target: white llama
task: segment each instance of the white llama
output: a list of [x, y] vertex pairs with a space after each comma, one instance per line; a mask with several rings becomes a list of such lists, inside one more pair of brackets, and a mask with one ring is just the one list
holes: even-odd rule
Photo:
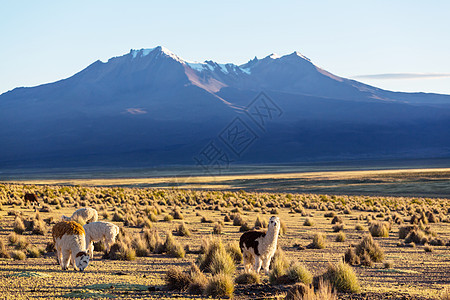
[[93, 222], [83, 226], [86, 234], [86, 244], [88, 252], [91, 258], [93, 258], [93, 251], [94, 249], [93, 242], [104, 241], [105, 247], [107, 252], [109, 252], [110, 248], [115, 242], [116, 237], [119, 233], [119, 228], [117, 225], [107, 222]]
[[67, 270], [71, 262], [76, 270], [82, 271], [89, 265], [89, 256], [86, 251], [85, 231], [81, 225], [73, 221], [62, 221], [55, 225], [52, 230], [52, 234], [57, 254], [57, 259], [63, 270]]
[[277, 241], [280, 228], [280, 221], [278, 217], [272, 216], [270, 219], [267, 232], [263, 232], [254, 230], [248, 231], [243, 234], [240, 239], [240, 247], [243, 254], [244, 269], [248, 273], [252, 268], [257, 273], [259, 273], [262, 267], [265, 273], [268, 274], [271, 260], [277, 248]]
[[77, 210], [73, 213], [71, 217], [68, 217], [63, 215], [62, 218], [63, 221], [83, 221], [86, 223], [92, 222], [96, 222], [98, 219], [98, 212], [94, 209], [89, 207], [85, 207]]

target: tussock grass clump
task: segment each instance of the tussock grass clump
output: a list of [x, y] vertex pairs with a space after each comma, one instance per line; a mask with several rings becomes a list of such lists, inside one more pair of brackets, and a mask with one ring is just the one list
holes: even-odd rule
[[10, 255], [6, 248], [5, 243], [4, 245], [3, 240], [0, 240], [0, 258], [10, 258]]
[[405, 241], [403, 241], [407, 244], [410, 243], [414, 243], [417, 245], [422, 245], [429, 242], [429, 240], [428, 236], [424, 231], [419, 228], [415, 228], [411, 230], [405, 238]]
[[353, 247], [349, 247], [345, 253], [344, 257], [344, 261], [350, 265], [359, 265], [360, 263], [360, 258], [356, 253], [354, 248]]
[[185, 256], [185, 251], [182, 245], [177, 241], [175, 239], [171, 233], [167, 233], [166, 240], [164, 244], [164, 248], [168, 255], [172, 257], [180, 258], [184, 258]]
[[366, 230], [364, 226], [360, 224], [358, 224], [355, 226], [355, 230], [360, 231], [365, 231]]
[[33, 221], [32, 234], [39, 235], [45, 235], [47, 231], [47, 227], [45, 222], [41, 219], [34, 219]]
[[185, 273], [180, 267], [176, 266], [172, 266], [167, 270], [164, 278], [166, 285], [169, 290], [178, 290], [183, 291], [187, 290], [192, 281], [191, 282], [191, 278], [188, 273]]
[[234, 290], [234, 284], [232, 276], [228, 274], [219, 273], [219, 274], [214, 275], [209, 281], [205, 290], [205, 295], [219, 298], [224, 297], [232, 297]]
[[343, 223], [343, 218], [340, 216], [334, 216], [331, 222], [331, 224], [342, 223]]
[[389, 232], [391, 228], [391, 226], [389, 222], [372, 222], [369, 227], [369, 231], [372, 236], [375, 237], [387, 237], [389, 236]]
[[324, 279], [329, 281], [336, 289], [336, 290], [340, 292], [353, 293], [360, 293], [361, 289], [358, 279], [354, 271], [351, 266], [343, 262], [340, 262], [336, 264], [330, 264], [326, 272], [323, 276]]
[[287, 226], [283, 220], [280, 220], [280, 235], [282, 236], [286, 234], [287, 232]]
[[173, 210], [172, 215], [174, 219], [178, 219], [180, 220], [184, 218], [179, 208], [175, 208], [177, 209]]
[[193, 264], [191, 264], [190, 271], [189, 273], [191, 278], [191, 282], [188, 287], [188, 293], [193, 294], [199, 295], [203, 294], [205, 290], [208, 283], [208, 280], [206, 276], [203, 272], [201, 272], [197, 265]]
[[261, 220], [260, 216], [258, 214], [254, 225], [255, 230], [256, 229], [263, 228], [267, 227], [267, 221], [265, 220]]
[[132, 246], [136, 253], [136, 256], [139, 257], [144, 257], [148, 256], [149, 252], [149, 248], [147, 243], [146, 240], [141, 237], [141, 235], [137, 235], [133, 240], [132, 242]]
[[213, 234], [219, 235], [222, 234], [223, 230], [223, 226], [219, 223], [216, 223], [213, 228]]
[[183, 221], [177, 228], [176, 233], [179, 236], [184, 236], [189, 237], [191, 236], [191, 232], [187, 226]]
[[166, 214], [163, 219], [163, 221], [168, 222], [174, 221], [172, 220], [174, 219], [172, 215], [168, 214]]
[[144, 229], [143, 236], [144, 240], [145, 239], [148, 246], [149, 250], [150, 251], [154, 253], [162, 253], [164, 250], [164, 244], [160, 236], [156, 230]]
[[18, 234], [23, 234], [21, 233], [25, 232], [26, 228], [22, 218], [20, 216], [16, 216], [16, 217], [14, 221], [13, 228], [14, 232]]
[[300, 282], [306, 284], [311, 284], [313, 279], [313, 277], [310, 271], [303, 265], [297, 262], [290, 265], [286, 272], [289, 279], [293, 282]]
[[357, 245], [356, 249], [356, 253], [361, 259], [367, 252], [367, 254], [373, 262], [381, 262], [384, 258], [384, 252], [377, 242], [373, 239], [371, 235], [366, 235], [361, 242]]
[[118, 212], [115, 212], [112, 218], [112, 221], [119, 222], [124, 222], [125, 220], [125, 219], [124, 215]]
[[24, 251], [18, 250], [16, 250], [11, 252], [11, 257], [15, 260], [24, 260], [26, 259], [26, 255]]
[[237, 213], [235, 215], [234, 213], [233, 222], [233, 226], [241, 226], [245, 224], [246, 223], [243, 218], [241, 214]]
[[433, 247], [431, 245], [427, 244], [425, 244], [424, 249], [425, 252], [432, 252], [433, 251]]
[[338, 223], [336, 224], [335, 224], [332, 228], [334, 232], [339, 232], [343, 230], [344, 228], [344, 224], [342, 223]]
[[[224, 272], [228, 274], [233, 274], [236, 268], [235, 263], [237, 251], [231, 250], [237, 247], [230, 246], [228, 252], [221, 239], [217, 238], [209, 238], [202, 240], [201, 250], [202, 254], [200, 254], [197, 260], [200, 270], [216, 274], [220, 272]], [[241, 253], [239, 261], [243, 258]], [[230, 256], [230, 252], [235, 254], [231, 255]]]
[[332, 286], [328, 281], [322, 282], [324, 281], [320, 279], [317, 291], [314, 291], [313, 285], [307, 285], [300, 283], [292, 287], [287, 293], [285, 299], [288, 300], [337, 300], [337, 296], [335, 291]]
[[309, 218], [306, 218], [303, 224], [303, 226], [313, 226], [314, 224], [313, 220]]
[[235, 263], [237, 265], [241, 263], [243, 258], [243, 255], [239, 246], [239, 244], [238, 242], [234, 242], [227, 245], [226, 250], [230, 255]]
[[37, 258], [41, 257], [41, 256], [44, 252], [43, 250], [38, 248], [35, 246], [30, 246], [32, 247], [28, 247], [27, 250], [28, 255], [27, 256], [31, 258]]
[[285, 281], [283, 277], [285, 276], [290, 263], [284, 252], [284, 251], [279, 248], [278, 248], [275, 253], [272, 259], [271, 265], [271, 269], [269, 273], [269, 282], [272, 284], [278, 284], [283, 281]]
[[235, 282], [238, 284], [260, 284], [261, 282], [261, 280], [260, 275], [255, 272], [244, 272], [240, 274], [235, 278]]
[[248, 223], [246, 222], [240, 226], [239, 232], [245, 232], [251, 230], [252, 230], [252, 229]]
[[313, 236], [313, 240], [311, 245], [310, 246], [311, 248], [316, 249], [324, 249], [326, 246], [326, 235], [322, 233], [317, 233]]
[[215, 222], [211, 219], [206, 218], [208, 217], [202, 217], [200, 221], [202, 222], [200, 223], [212, 223]]
[[336, 242], [345, 242], [346, 238], [346, 237], [345, 233], [341, 231], [341, 232], [338, 233], [336, 237]]
[[104, 258], [108, 258], [112, 260], [120, 260], [131, 261], [136, 259], [136, 251], [130, 246], [123, 241], [119, 241], [112, 245], [110, 250], [109, 253], [104, 256]]

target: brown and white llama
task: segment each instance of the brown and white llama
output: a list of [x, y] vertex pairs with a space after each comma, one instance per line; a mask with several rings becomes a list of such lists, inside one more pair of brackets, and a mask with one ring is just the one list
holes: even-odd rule
[[280, 221], [278, 217], [272, 216], [269, 221], [267, 232], [252, 230], [245, 232], [240, 239], [240, 247], [243, 254], [244, 269], [247, 273], [252, 270], [259, 274], [261, 267], [267, 275], [268, 274], [271, 260], [277, 248], [277, 241], [280, 228]]
[[55, 225], [52, 230], [52, 234], [56, 249], [58, 262], [63, 270], [67, 270], [71, 262], [75, 270], [83, 271], [89, 265], [89, 256], [86, 251], [85, 231], [81, 225], [74, 221], [63, 221], [56, 224]]

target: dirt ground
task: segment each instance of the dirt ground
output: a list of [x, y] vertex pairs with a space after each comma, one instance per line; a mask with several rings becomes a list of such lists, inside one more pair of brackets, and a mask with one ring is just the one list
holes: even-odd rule
[[[192, 232], [192, 237], [175, 237], [184, 245], [190, 245], [185, 258], [174, 258], [161, 254], [151, 254], [147, 257], [138, 257], [132, 261], [126, 261], [102, 259], [102, 252], [95, 252], [95, 257], [84, 272], [78, 272], [72, 269], [64, 271], [57, 265], [54, 253], [45, 253], [41, 258], [28, 258], [24, 260], [0, 259], [0, 299], [65, 299], [69, 297], [83, 298], [154, 299], [172, 298], [191, 299], [202, 298], [185, 293], [169, 291], [165, 288], [164, 273], [172, 265], [186, 266], [196, 261], [202, 238], [211, 236], [214, 223], [202, 223], [200, 218], [205, 217], [214, 221], [221, 221], [235, 207], [225, 207], [221, 211], [184, 204], [181, 208], [184, 220], [163, 221], [163, 215], [158, 215], [158, 221], [151, 224], [161, 233], [174, 230], [183, 221]], [[354, 269], [363, 288], [360, 294], [339, 294], [339, 299], [437, 299], [444, 289], [450, 285], [450, 246], [435, 246], [432, 252], [425, 252], [422, 244], [415, 247], [399, 247], [398, 225], [394, 223], [388, 237], [374, 237], [386, 253], [385, 261], [392, 262], [392, 267], [387, 270], [382, 262], [370, 267], [355, 266]], [[346, 213], [336, 209], [336, 213], [344, 219], [346, 242], [335, 242], [337, 233], [333, 232], [330, 217], [323, 216], [328, 212], [315, 208], [305, 208], [304, 214], [293, 214], [290, 208], [279, 207], [277, 214], [287, 227], [287, 231], [279, 239], [279, 244], [291, 260], [300, 262], [306, 266], [314, 276], [324, 273], [328, 264], [342, 260], [344, 253], [350, 245], [356, 245], [367, 232], [367, 221], [360, 218], [377, 212], [353, 210]], [[234, 295], [235, 299], [282, 299], [290, 286], [279, 285], [275, 286], [268, 283], [266, 275], [261, 285], [236, 285]], [[36, 213], [30, 205], [10, 205], [5, 198], [0, 213], [0, 238], [10, 252], [15, 248], [8, 244], [8, 235], [12, 233], [15, 216], [7, 214], [11, 211], [20, 211], [24, 217], [32, 216]], [[223, 232], [220, 236], [225, 243], [237, 242], [241, 234], [238, 227], [225, 221]], [[24, 233], [30, 243], [44, 249], [51, 240], [51, 226], [48, 226], [45, 236]], [[60, 219], [62, 215], [70, 215], [77, 209], [71, 205], [63, 207], [52, 207], [51, 212], [39, 212], [43, 219], [50, 217]], [[446, 222], [428, 224], [438, 237], [445, 241], [450, 241], [450, 223]], [[327, 246], [323, 249], [310, 249], [306, 247], [312, 240], [313, 235], [318, 232], [325, 233], [327, 237]], [[264, 219], [268, 220], [271, 214], [267, 209], [257, 212], [244, 210], [240, 213], [249, 224], [254, 224], [257, 213]], [[104, 203], [106, 211], [112, 214], [117, 206]], [[130, 227], [126, 229], [134, 234], [142, 233], [142, 228]], [[308, 214], [313, 222], [313, 226], [303, 226]], [[363, 233], [354, 229], [357, 224], [363, 225], [366, 229]], [[123, 222], [112, 222], [123, 228]], [[449, 199], [440, 199], [441, 203], [447, 203]], [[237, 272], [242, 272], [242, 266], [238, 266]], [[367, 200], [364, 196], [361, 201]]]

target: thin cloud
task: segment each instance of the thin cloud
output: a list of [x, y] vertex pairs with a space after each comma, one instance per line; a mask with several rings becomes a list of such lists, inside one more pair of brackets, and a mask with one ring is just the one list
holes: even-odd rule
[[358, 79], [387, 80], [396, 80], [400, 79], [404, 80], [413, 79], [429, 79], [444, 78], [448, 78], [450, 77], [450, 73], [387, 73], [386, 74], [382, 74], [360, 75], [355, 76], [351, 77], [354, 79]]

